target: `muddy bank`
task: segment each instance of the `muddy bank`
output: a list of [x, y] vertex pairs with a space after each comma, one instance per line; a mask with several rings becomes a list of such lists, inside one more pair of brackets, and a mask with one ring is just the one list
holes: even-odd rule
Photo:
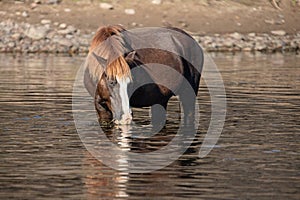
[[[94, 33], [92, 32], [88, 34], [84, 33], [79, 29], [73, 26], [62, 23], [53, 23], [49, 20], [45, 20], [38, 24], [33, 25], [25, 22], [18, 23], [11, 20], [8, 20], [0, 22], [0, 52], [5, 53], [10, 52], [33, 53], [69, 53], [73, 54], [80, 53], [87, 53], [90, 41], [92, 38]], [[280, 30], [278, 31], [274, 31], [270, 34], [254, 33], [243, 34], [235, 32], [235, 33], [222, 34], [204, 35], [195, 34], [191, 33], [195, 39], [199, 42], [206, 51], [250, 51], [277, 52], [298, 51], [300, 46], [300, 32], [295, 34], [288, 34], [284, 31]]]

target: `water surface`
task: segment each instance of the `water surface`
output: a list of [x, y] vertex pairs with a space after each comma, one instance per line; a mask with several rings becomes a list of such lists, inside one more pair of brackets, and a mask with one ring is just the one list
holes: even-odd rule
[[[210, 54], [218, 66], [224, 79], [227, 97], [227, 115], [224, 129], [216, 146], [206, 158], [198, 158], [198, 152], [210, 121], [210, 98], [203, 80], [198, 97], [200, 110], [200, 125], [198, 129], [198, 140], [194, 142], [185, 154], [168, 166], [160, 170], [149, 173], [133, 173], [111, 169], [100, 162], [89, 153], [81, 142], [75, 128], [72, 113], [72, 90], [74, 78], [84, 58], [78, 57], [35, 55], [11, 55], [1, 54], [0, 59], [0, 179], [0, 199], [7, 199], [184, 199], [299, 199], [300, 192], [300, 158], [299, 154], [300, 110], [300, 56], [293, 54], [274, 54], [270, 55], [260, 54]], [[119, 130], [112, 131], [112, 140], [119, 144], [120, 148], [138, 151], [145, 149], [152, 151], [163, 147], [177, 133], [180, 113], [178, 103], [174, 97], [169, 106], [167, 127], [161, 131], [161, 135], [155, 139], [147, 141], [143, 147], [141, 142], [137, 145]], [[147, 109], [137, 109], [134, 116], [136, 122], [147, 127], [149, 120]]]

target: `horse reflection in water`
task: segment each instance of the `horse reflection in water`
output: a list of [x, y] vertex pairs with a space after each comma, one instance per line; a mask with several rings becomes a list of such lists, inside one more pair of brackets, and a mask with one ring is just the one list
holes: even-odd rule
[[116, 124], [131, 124], [132, 120], [132, 112], [131, 107], [147, 107], [151, 106], [152, 124], [157, 125], [164, 123], [166, 118], [166, 110], [169, 99], [174, 95], [178, 95], [182, 105], [184, 113], [184, 122], [192, 125], [194, 121], [195, 99], [197, 95], [203, 62], [203, 54], [201, 49], [195, 40], [182, 30], [175, 28], [156, 28], [150, 30], [128, 31], [121, 26], [117, 25], [99, 28], [92, 41], [85, 65], [84, 83], [90, 95], [94, 97], [95, 107], [97, 111], [100, 122], [113, 122]]
[[[131, 162], [125, 157], [122, 159], [117, 159], [121, 168], [124, 169], [122, 171], [114, 170], [103, 164], [92, 156], [90, 153], [86, 153], [86, 155], [83, 159], [84, 182], [87, 194], [86, 195], [87, 199], [93, 199], [101, 197], [103, 199], [127, 198], [131, 197], [154, 198], [171, 197], [178, 188], [178, 177], [190, 177], [190, 172], [186, 170], [186, 166], [192, 166], [199, 158], [198, 156], [200, 144], [199, 142], [200, 138], [196, 138], [189, 148], [187, 150], [180, 158], [164, 168], [159, 170], [147, 173], [139, 173], [131, 172], [129, 165], [126, 161]], [[130, 149], [135, 152], [144, 153], [156, 150], [168, 144], [174, 135], [166, 134], [165, 130], [152, 138], [141, 140], [130, 138], [131, 130], [131, 126], [123, 125], [118, 129], [109, 129], [105, 131], [111, 141], [118, 145], [120, 148], [125, 150]], [[176, 132], [176, 127], [171, 127], [171, 132]], [[174, 175], [170, 176], [170, 171], [174, 171]], [[147, 188], [147, 192], [141, 192], [146, 188]]]

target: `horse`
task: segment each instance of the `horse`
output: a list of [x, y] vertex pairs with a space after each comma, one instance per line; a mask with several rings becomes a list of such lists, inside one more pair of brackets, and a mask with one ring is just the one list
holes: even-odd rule
[[132, 107], [151, 107], [151, 120], [153, 124], [161, 123], [166, 120], [166, 110], [169, 99], [174, 95], [178, 96], [184, 111], [184, 123], [189, 124], [193, 123], [195, 119], [195, 103], [199, 85], [203, 63], [203, 51], [196, 41], [189, 34], [182, 30], [174, 27], [127, 30], [122, 25], [110, 25], [99, 28], [93, 37], [85, 63], [84, 82], [85, 87], [89, 93], [94, 99], [95, 108], [98, 114], [99, 120], [107, 123], [114, 122], [114, 124], [132, 124]]

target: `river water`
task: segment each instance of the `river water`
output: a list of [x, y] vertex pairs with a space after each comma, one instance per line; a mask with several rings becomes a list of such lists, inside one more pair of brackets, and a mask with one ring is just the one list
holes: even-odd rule
[[[198, 152], [209, 123], [211, 107], [209, 93], [203, 80], [197, 102], [199, 106], [200, 120], [198, 142], [194, 142], [188, 150], [178, 159], [162, 169], [146, 173], [138, 173], [114, 170], [97, 160], [85, 149], [76, 130], [72, 112], [72, 99], [73, 83], [77, 72], [84, 58], [52, 55], [0, 55], [0, 199], [7, 199], [300, 199], [300, 153], [299, 148], [300, 134], [300, 56], [293, 54], [229, 54], [211, 54], [221, 73], [225, 84], [227, 100], [227, 114], [224, 128], [216, 146], [205, 158], [198, 158]], [[113, 136], [123, 151], [148, 149], [155, 150], [165, 145], [177, 132], [180, 114], [177, 99], [173, 98], [168, 109], [168, 119], [166, 128], [162, 130], [160, 137], [146, 142], [145, 146], [126, 141], [131, 136], [122, 136], [122, 130], [111, 132], [119, 135]], [[149, 122], [148, 109], [135, 109], [134, 120], [146, 127]]]

